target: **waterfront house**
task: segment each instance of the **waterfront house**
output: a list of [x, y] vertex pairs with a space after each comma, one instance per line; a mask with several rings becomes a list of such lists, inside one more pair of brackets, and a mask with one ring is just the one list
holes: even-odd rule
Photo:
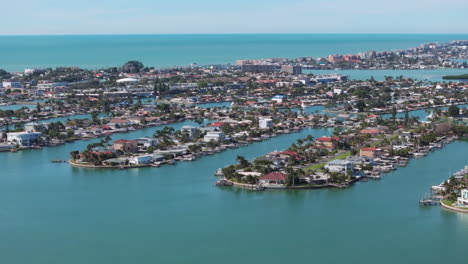
[[375, 124], [381, 117], [379, 115], [373, 114], [371, 114], [367, 116], [366, 120], [368, 123]]
[[43, 124], [35, 122], [28, 122], [30, 123], [26, 123], [24, 126], [25, 131], [34, 132], [36, 131], [41, 132], [45, 131], [47, 128], [47, 124]]
[[214, 131], [212, 132], [208, 132], [204, 137], [203, 141], [205, 142], [216, 141], [220, 141], [224, 140], [225, 136], [223, 132], [219, 131]]
[[329, 174], [325, 173], [317, 172], [315, 174], [308, 177], [305, 177], [305, 179], [308, 183], [313, 184], [324, 184], [328, 182], [330, 178]]
[[219, 128], [225, 124], [225, 122], [215, 122], [208, 125], [208, 127], [210, 127]]
[[33, 132], [28, 131], [24, 132], [15, 132], [7, 133], [7, 142], [9, 143], [16, 144], [23, 147], [27, 147], [35, 145], [39, 143], [40, 138], [43, 134], [40, 132]]
[[285, 183], [287, 176], [285, 173], [279, 172], [272, 172], [260, 177], [260, 182], [262, 185], [269, 186], [281, 186]]
[[413, 137], [413, 133], [411, 132], [401, 132], [400, 134], [400, 138], [406, 140], [408, 143]]
[[271, 100], [277, 103], [283, 103], [286, 99], [287, 97], [284, 95], [275, 95]]
[[133, 157], [129, 160], [129, 164], [140, 165], [146, 164], [150, 164], [153, 160], [153, 156], [151, 155], [144, 155], [140, 156]]
[[104, 165], [111, 166], [122, 165], [126, 165], [128, 163], [128, 159], [124, 158], [113, 158], [111, 159], [105, 160], [101, 163]]
[[121, 140], [114, 141], [113, 144], [113, 149], [116, 150], [120, 150], [124, 152], [136, 152], [138, 149], [138, 142], [135, 140], [131, 140], [119, 139]]
[[360, 155], [361, 157], [365, 157], [374, 158], [381, 157], [382, 153], [381, 149], [380, 149], [373, 147], [370, 147], [366, 148], [361, 148], [360, 151]]
[[126, 127], [132, 124], [131, 123], [131, 122], [125, 119], [112, 118], [107, 125], [113, 128], [121, 128]]
[[353, 169], [353, 163], [347, 160], [343, 160], [337, 159], [338, 160], [333, 160], [328, 162], [325, 166], [325, 168], [332, 172], [345, 172]]
[[461, 195], [462, 196], [458, 197], [457, 202], [458, 205], [467, 206], [468, 206], [468, 189], [462, 189], [461, 191]]

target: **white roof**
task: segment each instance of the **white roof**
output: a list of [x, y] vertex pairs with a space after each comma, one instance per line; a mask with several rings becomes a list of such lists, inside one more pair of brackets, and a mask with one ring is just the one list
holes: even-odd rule
[[130, 78], [122, 78], [124, 79], [120, 79], [115, 82], [119, 83], [132, 82], [136, 82], [140, 81], [138, 79]]

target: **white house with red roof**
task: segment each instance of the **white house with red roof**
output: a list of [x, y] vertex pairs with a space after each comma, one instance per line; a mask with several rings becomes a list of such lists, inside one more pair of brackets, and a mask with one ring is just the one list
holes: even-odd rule
[[287, 176], [287, 174], [280, 172], [272, 172], [260, 177], [260, 184], [266, 187], [273, 188], [284, 188], [284, 186]]

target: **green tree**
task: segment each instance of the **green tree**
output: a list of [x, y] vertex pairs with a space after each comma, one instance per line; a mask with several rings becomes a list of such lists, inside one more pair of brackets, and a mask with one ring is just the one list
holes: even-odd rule
[[459, 117], [459, 111], [460, 111], [459, 107], [455, 106], [456, 105], [451, 105], [448, 109], [448, 115], [451, 117]]

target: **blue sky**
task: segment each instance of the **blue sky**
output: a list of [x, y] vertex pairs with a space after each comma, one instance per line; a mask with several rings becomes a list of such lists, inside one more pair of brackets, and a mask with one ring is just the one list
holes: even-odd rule
[[385, 0], [282, 0], [234, 0], [228, 1], [216, 0], [169, 0], [165, 1], [155, 0], [80, 0], [76, 1], [62, 0], [24, 0], [18, 1], [6, 0], [8, 3], [2, 13], [1, 20], [0, 35], [85, 34], [156, 34], [205, 33], [468, 33], [468, 0]]

